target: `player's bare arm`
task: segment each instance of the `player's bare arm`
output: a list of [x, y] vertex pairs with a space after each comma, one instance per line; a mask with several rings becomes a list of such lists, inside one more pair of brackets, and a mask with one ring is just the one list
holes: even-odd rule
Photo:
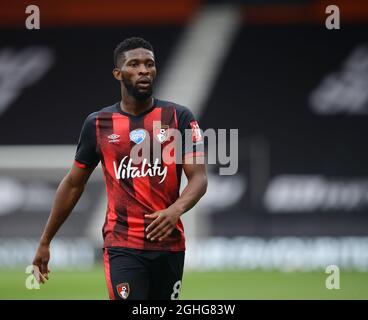
[[70, 214], [83, 192], [85, 185], [94, 169], [95, 168], [80, 168], [74, 164], [69, 172], [61, 182], [57, 190], [51, 212], [43, 233], [41, 237], [40, 242], [33, 261], [33, 265], [37, 266], [41, 274], [39, 279], [41, 283], [44, 283], [48, 276], [49, 271], [48, 264], [50, 257], [49, 245], [58, 230]]
[[147, 228], [147, 238], [153, 241], [157, 240], [161, 241], [168, 237], [173, 231], [181, 215], [191, 209], [200, 199], [205, 194], [207, 187], [207, 177], [205, 164], [195, 164], [183, 163], [183, 169], [188, 179], [188, 183], [181, 195], [171, 206], [164, 210], [160, 210], [144, 217], [154, 219], [151, 224]]

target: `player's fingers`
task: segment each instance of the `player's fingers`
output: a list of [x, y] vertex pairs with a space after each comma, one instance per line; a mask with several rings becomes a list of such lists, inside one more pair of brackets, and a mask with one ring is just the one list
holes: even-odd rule
[[43, 262], [41, 265], [40, 271], [40, 275], [43, 281], [45, 282], [49, 279], [48, 276], [48, 269], [47, 262]]
[[32, 272], [35, 278], [38, 283], [43, 283], [45, 282], [42, 275], [40, 271], [41, 266], [39, 266], [35, 265]]
[[147, 236], [150, 239], [154, 240], [158, 235], [162, 233], [162, 231], [168, 224], [168, 222], [166, 221], [162, 221], [162, 222], [149, 232]]
[[156, 220], [154, 221], [150, 224], [148, 226], [146, 229], [147, 236], [152, 230], [153, 230], [157, 227], [158, 223]]
[[174, 229], [175, 228], [170, 227], [163, 236], [160, 237], [158, 241], [160, 242], [164, 240], [169, 236], [170, 236]]
[[41, 274], [44, 274], [45, 273], [47, 269], [47, 265], [43, 262], [41, 262], [39, 270]]
[[46, 283], [45, 282], [42, 277], [41, 275], [42, 274], [38, 272], [36, 276], [35, 274], [35, 277], [38, 283], [42, 284]]
[[163, 227], [159, 229], [152, 238], [154, 238], [151, 240], [157, 240], [164, 235], [170, 230], [174, 228], [170, 225], [170, 223], [168, 222], [164, 222], [166, 223], [161, 226]]
[[146, 218], [154, 219], [158, 217], [160, 215], [156, 212], [155, 212], [151, 214], [146, 214], [145, 217]]
[[162, 217], [159, 217], [157, 218], [149, 224], [147, 228], [146, 227], [146, 232], [148, 233], [155, 228], [161, 223], [162, 219]]
[[164, 239], [166, 234], [169, 233], [171, 233], [173, 228], [169, 225], [166, 226], [166, 227], [162, 229], [158, 235], [157, 234], [156, 239], [158, 239], [158, 241], [162, 241], [162, 239]]
[[40, 273], [40, 277], [41, 281], [43, 284], [46, 283], [47, 279], [44, 274]]

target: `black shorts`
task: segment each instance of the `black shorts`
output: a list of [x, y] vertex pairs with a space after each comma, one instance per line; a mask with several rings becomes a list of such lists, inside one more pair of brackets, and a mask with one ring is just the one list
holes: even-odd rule
[[114, 247], [104, 248], [104, 263], [106, 280], [110, 299], [117, 300], [145, 300], [149, 299], [160, 300], [175, 300], [179, 299], [183, 270], [185, 252], [161, 251], [141, 250], [137, 249]]

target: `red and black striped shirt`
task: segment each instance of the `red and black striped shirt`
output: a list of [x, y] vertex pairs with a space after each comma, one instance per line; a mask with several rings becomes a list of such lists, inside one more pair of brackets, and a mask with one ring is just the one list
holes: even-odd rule
[[[177, 161], [166, 163], [164, 158], [157, 164], [155, 147], [160, 146], [160, 156], [165, 148], [172, 140], [168, 138], [170, 129], [177, 129], [183, 137], [180, 148], [182, 157], [203, 155], [203, 140], [197, 122], [189, 109], [171, 102], [154, 99], [153, 106], [142, 114], [135, 116], [122, 111], [119, 103], [102, 109], [89, 115], [85, 121], [81, 133], [75, 158], [76, 164], [81, 167], [97, 166], [100, 161], [104, 173], [108, 203], [105, 222], [103, 227], [104, 247], [123, 247], [152, 250], [181, 251], [185, 250], [185, 239], [183, 225], [179, 219], [174, 231], [164, 242], [152, 242], [146, 238], [145, 230], [151, 221], [143, 216], [167, 208], [178, 199], [182, 169], [182, 165]], [[131, 163], [132, 149], [141, 144], [149, 147], [146, 161]], [[185, 139], [187, 133], [191, 135], [190, 139]]]

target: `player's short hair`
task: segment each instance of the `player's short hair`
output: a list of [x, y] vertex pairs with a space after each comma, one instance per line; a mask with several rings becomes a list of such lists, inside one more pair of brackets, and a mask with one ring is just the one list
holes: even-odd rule
[[118, 62], [121, 56], [123, 56], [125, 52], [131, 50], [139, 48], [143, 48], [149, 50], [153, 52], [153, 46], [146, 40], [142, 38], [138, 37], [132, 37], [124, 40], [117, 45], [114, 51], [114, 63], [116, 68], [118, 66]]

